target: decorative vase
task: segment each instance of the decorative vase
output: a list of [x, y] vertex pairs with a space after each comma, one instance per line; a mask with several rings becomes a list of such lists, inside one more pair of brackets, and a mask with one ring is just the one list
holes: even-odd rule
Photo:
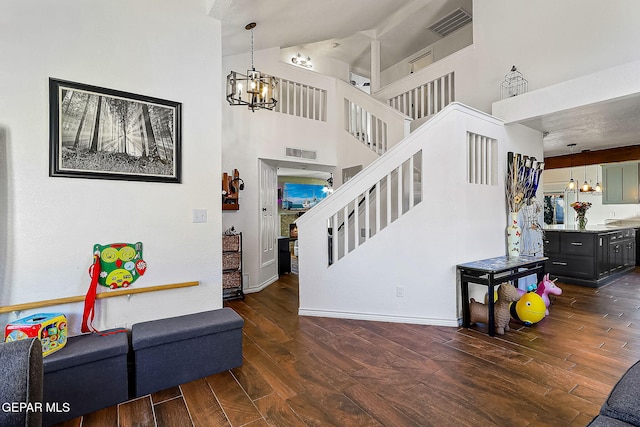
[[512, 212], [508, 215], [510, 216], [509, 224], [506, 229], [507, 237], [507, 249], [509, 257], [516, 257], [520, 256], [521, 227], [518, 224], [518, 212]]
[[578, 214], [576, 218], [576, 222], [579, 230], [585, 230], [588, 221], [585, 215], [583, 214]]

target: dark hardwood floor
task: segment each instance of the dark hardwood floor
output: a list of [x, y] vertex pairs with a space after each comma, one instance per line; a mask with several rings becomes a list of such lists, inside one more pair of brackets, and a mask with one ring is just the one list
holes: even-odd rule
[[245, 319], [242, 367], [205, 378], [94, 413], [60, 425], [89, 427], [170, 426], [408, 426], [584, 426], [595, 416], [612, 387], [627, 368], [640, 358], [640, 268], [599, 290], [559, 283], [564, 293], [555, 299], [547, 318], [530, 328], [511, 322], [512, 330], [499, 337], [488, 337], [481, 326], [469, 329], [306, 317], [298, 317], [298, 276], [292, 275], [283, 278], [260, 293], [247, 295], [245, 300], [227, 302]]

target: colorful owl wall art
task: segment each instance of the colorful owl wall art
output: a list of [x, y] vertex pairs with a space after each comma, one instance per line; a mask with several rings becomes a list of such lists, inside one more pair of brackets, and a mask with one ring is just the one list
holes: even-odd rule
[[90, 276], [95, 279], [94, 274], [97, 274], [97, 280], [100, 285], [113, 289], [129, 287], [133, 283], [146, 272], [147, 265], [142, 256], [142, 243], [138, 242], [134, 244], [126, 243], [115, 243], [104, 245], [94, 244], [94, 263], [89, 269]]

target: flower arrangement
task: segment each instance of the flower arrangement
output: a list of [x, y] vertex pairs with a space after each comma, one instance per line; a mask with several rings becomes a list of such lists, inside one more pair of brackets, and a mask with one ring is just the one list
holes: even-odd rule
[[589, 202], [582, 202], [576, 201], [570, 205], [576, 212], [578, 216], [583, 216], [587, 213], [585, 212], [593, 205]]
[[593, 205], [588, 202], [581, 202], [577, 201], [569, 205], [576, 211], [577, 215], [576, 219], [578, 224], [578, 228], [581, 230], [585, 230], [587, 224], [586, 211]]

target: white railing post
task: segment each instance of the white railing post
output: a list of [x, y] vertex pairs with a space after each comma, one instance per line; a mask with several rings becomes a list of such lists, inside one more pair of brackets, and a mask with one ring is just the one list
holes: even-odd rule
[[375, 184], [376, 186], [376, 195], [375, 200], [376, 204], [375, 207], [376, 229], [376, 235], [378, 235], [381, 229], [381, 215], [380, 198], [381, 194], [380, 187], [380, 181], [379, 181]]
[[370, 192], [369, 190], [365, 192], [365, 202], [364, 200], [365, 208], [365, 223], [364, 225], [365, 229], [364, 242], [365, 242], [369, 239], [370, 221]]
[[411, 156], [409, 160], [409, 178], [408, 182], [409, 186], [409, 209], [413, 209], [415, 201], [414, 192], [415, 187], [414, 178], [414, 156]]

